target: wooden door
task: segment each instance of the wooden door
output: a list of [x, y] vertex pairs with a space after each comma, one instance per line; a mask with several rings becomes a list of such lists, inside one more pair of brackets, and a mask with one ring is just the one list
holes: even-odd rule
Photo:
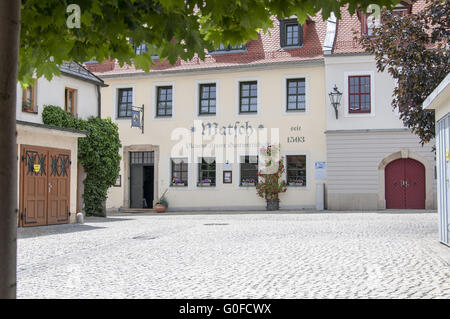
[[410, 209], [425, 209], [425, 169], [422, 163], [412, 159], [405, 159], [404, 163], [405, 165], [405, 196], [406, 200], [405, 204], [405, 208]]
[[398, 159], [387, 165], [385, 169], [385, 188], [386, 208], [391, 209], [425, 209], [425, 167], [419, 162], [412, 159]]
[[130, 208], [144, 208], [143, 202], [144, 198], [144, 192], [143, 185], [144, 181], [143, 176], [143, 165], [131, 165], [130, 168]]
[[60, 150], [51, 150], [49, 153], [49, 166], [48, 189], [48, 224], [56, 224], [67, 223], [69, 222], [70, 200], [70, 151]]
[[21, 209], [22, 213], [19, 221], [22, 226], [32, 226], [47, 225], [47, 181], [48, 151], [42, 148], [34, 147], [22, 146], [22, 183], [21, 191], [22, 205]]
[[19, 226], [35, 226], [55, 224], [69, 223], [70, 197], [70, 150], [60, 150], [35, 146], [21, 145], [21, 170], [19, 220]]

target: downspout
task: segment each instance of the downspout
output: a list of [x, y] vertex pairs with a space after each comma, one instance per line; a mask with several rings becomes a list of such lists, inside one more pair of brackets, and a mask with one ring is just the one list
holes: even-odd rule
[[98, 117], [101, 118], [101, 89], [100, 85], [97, 85], [97, 96], [98, 112]]

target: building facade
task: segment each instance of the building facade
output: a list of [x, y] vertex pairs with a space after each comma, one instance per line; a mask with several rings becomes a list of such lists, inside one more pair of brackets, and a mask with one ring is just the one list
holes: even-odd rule
[[[397, 111], [392, 108], [391, 103], [395, 82], [387, 72], [377, 72], [374, 56], [366, 54], [354, 37], [354, 30], [366, 34], [371, 32], [367, 22], [367, 15], [359, 13], [352, 16], [346, 10], [342, 10], [340, 20], [330, 22], [335, 24], [331, 29], [335, 34], [330, 36], [331, 40], [325, 53], [326, 92], [331, 92], [335, 85], [342, 94], [337, 116], [332, 108], [328, 109], [326, 134], [327, 148], [327, 209], [338, 210], [356, 209], [362, 210], [391, 209], [436, 209], [436, 185], [434, 143], [429, 143], [422, 146], [418, 138], [404, 127]], [[401, 14], [423, 10], [425, 1], [419, 1], [411, 5], [405, 2], [393, 10]]]
[[[158, 61], [148, 74], [131, 66], [120, 67], [115, 61], [89, 65], [90, 69], [110, 85], [102, 91], [102, 117], [110, 117], [118, 123], [122, 146], [121, 175], [115, 186], [109, 189], [107, 209], [150, 208], [163, 193], [168, 198], [170, 209], [263, 209], [265, 204], [263, 199], [257, 197], [255, 187], [251, 185], [261, 165], [257, 149], [268, 142], [258, 139], [273, 129], [277, 130], [275, 142], [280, 144], [280, 153], [284, 158], [287, 172], [282, 176], [289, 186], [287, 192], [281, 195], [280, 208], [295, 209], [320, 207], [320, 187], [324, 184], [325, 208], [333, 210], [420, 209], [436, 208], [436, 178], [432, 143], [422, 146], [417, 137], [404, 127], [397, 112], [391, 109], [391, 100], [395, 83], [389, 74], [377, 72], [374, 57], [365, 53], [354, 38], [354, 30], [370, 34], [367, 15], [360, 12], [352, 16], [343, 9], [339, 22], [332, 16], [326, 22], [319, 16], [310, 19], [303, 25], [298, 25], [296, 18], [274, 19], [273, 30], [244, 45], [222, 47], [206, 55], [206, 60], [178, 61], [173, 67], [164, 61]], [[402, 15], [424, 8], [425, 1], [417, 1], [412, 5], [405, 1], [395, 8]], [[331, 105], [328, 94], [336, 86], [343, 94], [336, 112]], [[143, 130], [131, 125], [131, 116], [144, 126]]]
[[[286, 169], [284, 177], [288, 184], [288, 191], [280, 196], [280, 208], [314, 208], [316, 204], [316, 184], [325, 182], [325, 177], [315, 173], [315, 163], [323, 163], [326, 159], [325, 134], [325, 80], [322, 48], [327, 24], [319, 17], [300, 27], [296, 19], [275, 20], [271, 35], [261, 33], [258, 39], [237, 47], [223, 47], [207, 55], [206, 60], [179, 61], [174, 67], [160, 62], [148, 75], [131, 67], [121, 67], [113, 63], [90, 67], [110, 86], [102, 90], [102, 117], [110, 117], [118, 123], [122, 149], [121, 175], [116, 187], [110, 188], [107, 203], [108, 209], [152, 207], [155, 200], [165, 192], [171, 210], [184, 209], [265, 209], [265, 200], [257, 196], [254, 184], [261, 164], [259, 147], [269, 144], [279, 144], [280, 155], [284, 157]], [[144, 130], [131, 126], [131, 106], [144, 107]], [[284, 38], [280, 36], [280, 30], [287, 30]]]
[[449, 206], [449, 197], [450, 193], [448, 180], [449, 182], [450, 169], [449, 165], [450, 159], [449, 152], [450, 154], [450, 73], [446, 77], [426, 99], [423, 104], [423, 108], [427, 110], [434, 110], [436, 123], [436, 139], [438, 194], [438, 205], [439, 227], [440, 241], [450, 247], [450, 229]]
[[18, 175], [19, 213], [18, 220], [19, 226], [35, 226], [67, 223], [75, 221], [76, 212], [83, 209], [82, 200], [84, 172], [77, 160], [78, 152], [78, 138], [86, 136], [86, 132], [45, 125], [42, 121], [42, 111], [45, 105], [59, 106], [78, 118], [87, 118], [91, 116], [100, 116], [100, 87], [104, 86], [103, 81], [79, 64], [73, 62], [60, 65], [61, 75], [49, 81], [43, 78], [36, 79], [34, 85], [23, 90], [18, 83], [16, 112], [17, 124], [17, 141]]

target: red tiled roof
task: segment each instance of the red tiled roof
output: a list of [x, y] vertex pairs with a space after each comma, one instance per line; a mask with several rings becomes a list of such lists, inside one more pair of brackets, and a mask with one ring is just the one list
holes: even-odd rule
[[[303, 45], [301, 48], [289, 49], [280, 49], [280, 35], [279, 20], [273, 17], [274, 27], [265, 34], [261, 32], [257, 40], [252, 40], [247, 43], [247, 52], [242, 52], [206, 55], [204, 62], [196, 56], [193, 59], [186, 61], [179, 59], [175, 65], [171, 65], [166, 61], [158, 61], [156, 65], [152, 66], [150, 72], [160, 71], [175, 71], [224, 67], [244, 65], [263, 65], [282, 62], [315, 60], [323, 58], [322, 48], [326, 32], [327, 22], [323, 20], [319, 13], [316, 17], [312, 17], [304, 26], [303, 33]], [[125, 65], [122, 67], [115, 61], [107, 61], [100, 64], [90, 64], [86, 66], [93, 72], [100, 76], [105, 76], [146, 73], [144, 71], [138, 70], [132, 65]]]
[[[358, 37], [361, 33], [361, 21], [356, 13], [352, 15], [348, 12], [347, 7], [343, 7], [341, 10], [341, 17], [337, 23], [337, 27], [336, 36], [334, 44], [333, 54], [360, 53], [364, 52], [363, 48], [360, 45], [357, 40], [354, 40], [355, 35], [354, 31], [356, 31]], [[426, 6], [426, 0], [418, 0], [414, 2], [413, 1], [411, 13], [416, 13], [422, 11]]]

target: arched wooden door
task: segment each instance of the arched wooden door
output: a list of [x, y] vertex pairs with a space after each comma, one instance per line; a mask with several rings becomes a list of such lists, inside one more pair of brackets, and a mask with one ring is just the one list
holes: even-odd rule
[[386, 209], [425, 209], [425, 168], [423, 164], [415, 160], [409, 158], [407, 159], [398, 159], [388, 164], [385, 169], [385, 187]]

